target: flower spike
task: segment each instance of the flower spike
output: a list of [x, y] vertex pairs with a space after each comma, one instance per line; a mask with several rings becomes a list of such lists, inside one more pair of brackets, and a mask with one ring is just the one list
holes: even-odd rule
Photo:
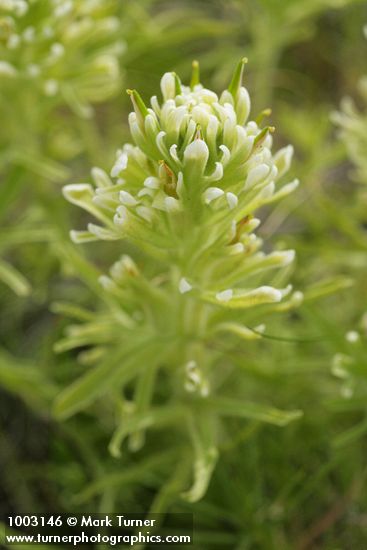
[[[67, 199], [99, 220], [103, 225], [88, 224], [88, 232], [73, 233], [74, 240], [81, 242], [123, 239], [131, 244], [143, 268], [134, 270], [134, 276], [128, 273], [126, 257], [117, 262], [107, 275], [99, 279], [107, 298], [101, 324], [87, 324], [76, 334], [62, 340], [59, 350], [92, 344], [95, 337], [97, 348], [115, 348], [116, 364], [107, 365], [109, 370], [88, 372], [58, 399], [58, 414], [67, 417], [108, 391], [114, 394], [127, 383], [134, 384], [136, 391], [129, 418], [123, 418], [112, 439], [111, 450], [116, 456], [126, 434], [135, 442], [130, 448], [138, 448], [144, 443], [143, 430], [173, 420], [185, 425], [194, 462], [192, 488], [183, 492], [183, 498], [193, 502], [202, 497], [208, 486], [218, 455], [218, 436], [216, 427], [221, 423], [221, 414], [241, 414], [242, 401], [223, 398], [217, 378], [218, 354], [213, 352], [222, 338], [223, 348], [240, 350], [241, 342], [263, 338], [263, 321], [270, 312], [288, 311], [302, 303], [301, 293], [293, 292], [290, 284], [278, 289], [278, 282], [286, 279], [295, 255], [293, 250], [262, 251], [262, 241], [255, 232], [260, 222], [253, 214], [259, 208], [283, 197], [297, 187], [298, 181], [283, 184], [282, 179], [290, 167], [293, 148], [288, 146], [273, 154], [270, 136], [274, 127], [259, 128], [259, 121], [249, 120], [250, 100], [248, 91], [241, 85], [245, 57], [237, 66], [229, 88], [219, 96], [199, 83], [199, 65], [194, 61], [190, 86], [183, 85], [175, 73], [169, 72], [162, 76], [161, 85], [163, 100], [160, 104], [154, 95], [149, 110], [136, 90], [129, 91], [135, 110], [129, 118], [133, 144], [126, 144], [119, 151], [110, 177], [93, 168], [94, 189], [89, 183], [67, 186], [64, 192]], [[160, 407], [153, 406], [156, 372], [166, 368], [166, 379], [171, 377], [177, 403], [172, 407], [172, 400]], [[299, 411], [276, 411], [276, 422], [283, 425], [299, 416]], [[90, 394], [91, 379], [98, 381]], [[273, 413], [260, 416], [267, 419], [275, 417]], [[254, 328], [246, 325], [250, 318]], [[88, 395], [88, 399], [79, 399], [80, 395]]]

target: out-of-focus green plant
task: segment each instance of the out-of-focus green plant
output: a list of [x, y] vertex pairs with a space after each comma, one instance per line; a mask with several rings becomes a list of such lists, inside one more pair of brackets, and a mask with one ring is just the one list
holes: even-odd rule
[[[48, 240], [51, 234], [46, 230], [40, 231], [40, 224], [44, 223], [44, 219], [37, 210], [51, 211], [55, 217], [55, 210], [50, 201], [45, 209], [43, 185], [47, 182], [62, 181], [70, 173], [63, 163], [82, 151], [83, 147], [73, 124], [68, 124], [60, 110], [68, 106], [79, 116], [88, 117], [92, 115], [92, 104], [103, 101], [115, 94], [121, 83], [119, 58], [125, 47], [119, 36], [119, 22], [113, 2], [77, 2], [4, 0], [0, 5], [0, 74], [1, 92], [0, 113], [3, 129], [0, 140], [0, 169], [2, 180], [0, 192], [3, 224], [12, 219], [12, 227], [7, 229], [8, 238], [2, 253], [6, 253], [13, 238], [19, 243]], [[8, 262], [1, 260], [0, 269], [0, 279], [9, 284], [17, 294], [23, 295], [29, 292], [30, 286], [22, 274]], [[28, 219], [23, 214], [14, 228], [14, 214], [19, 217], [19, 208], [14, 208], [14, 203], [20, 206], [27, 196], [39, 198], [26, 209]], [[33, 182], [35, 173], [43, 180], [40, 184]], [[20, 198], [20, 192], [28, 182], [24, 199]], [[91, 127], [90, 132], [96, 131]]]
[[[367, 90], [367, 76], [360, 78], [359, 87], [359, 92], [364, 103], [364, 107], [363, 111], [358, 109], [352, 99], [348, 97], [343, 99], [341, 112], [333, 112], [333, 120], [341, 129], [340, 136], [346, 146], [350, 158], [356, 168], [355, 178], [360, 182], [367, 183]], [[367, 25], [364, 29], [364, 33], [367, 39]]]
[[[307, 52], [314, 52], [314, 41], [321, 18], [347, 9], [362, 1], [360, 0], [288, 0], [280, 2], [276, 0], [233, 0], [227, 1], [217, 0], [208, 2], [208, 8], [217, 11], [219, 17], [233, 26], [230, 40], [220, 43], [215, 56], [208, 52], [204, 62], [215, 69], [215, 82], [221, 84], [227, 79], [229, 70], [227, 59], [232, 56], [239, 56], [244, 49], [249, 52], [253, 67], [250, 68], [257, 110], [263, 109], [271, 105], [276, 108], [273, 97], [285, 92], [300, 95], [315, 93], [313, 87], [315, 83], [310, 81], [310, 75], [298, 69], [307, 63]], [[292, 54], [303, 44], [305, 52], [300, 51], [292, 68]], [[329, 53], [323, 41], [324, 50], [317, 59], [320, 64]], [[283, 59], [287, 52], [286, 60]], [[298, 85], [302, 80], [302, 86]]]
[[[69, 326], [67, 337], [57, 344], [58, 351], [85, 346], [91, 347], [81, 356], [98, 364], [59, 395], [54, 413], [65, 419], [103, 396], [119, 396], [118, 390], [134, 380], [134, 397], [122, 406], [122, 417], [110, 445], [111, 453], [119, 457], [121, 442], [129, 435], [132, 450], [142, 447], [144, 429], [168, 424], [181, 425], [190, 437], [194, 454], [194, 484], [185, 497], [191, 501], [199, 500], [206, 490], [217, 458], [220, 417], [225, 416], [252, 417], [282, 425], [299, 416], [299, 411], [284, 412], [220, 395], [222, 373], [218, 372], [218, 356], [228, 342], [234, 350], [241, 340], [249, 341], [261, 338], [264, 330], [263, 322], [271, 312], [290, 310], [302, 301], [302, 292], [292, 292], [292, 287], [278, 288], [287, 278], [287, 268], [294, 259], [294, 250], [261, 251], [262, 241], [254, 233], [260, 221], [252, 216], [256, 210], [285, 196], [297, 187], [298, 181], [281, 184], [291, 162], [292, 147], [288, 146], [272, 155], [272, 128], [260, 126], [262, 116], [248, 122], [250, 99], [247, 91], [241, 84], [244, 61], [240, 61], [228, 88], [219, 97], [199, 83], [198, 64], [194, 64], [190, 87], [183, 86], [175, 73], [166, 73], [161, 80], [163, 103], [153, 96], [150, 109], [135, 90], [129, 91], [135, 109], [128, 118], [135, 145], [125, 145], [118, 155], [110, 177], [97, 167], [92, 170], [95, 189], [89, 183], [68, 185], [63, 189], [66, 198], [99, 219], [101, 226], [90, 222], [87, 231], [72, 231], [72, 239], [79, 243], [97, 240], [113, 241], [123, 239], [134, 245], [139, 253], [137, 262], [125, 253], [100, 280], [108, 307], [97, 313], [76, 311], [76, 315], [86, 323]], [[161, 368], [169, 378], [170, 396], [165, 404], [153, 405]], [[270, 275], [273, 269], [281, 269], [284, 274]]]
[[361, 403], [366, 390], [366, 377], [364, 361], [365, 347], [365, 340], [367, 332], [367, 317], [365, 314], [360, 323], [360, 330], [351, 330], [346, 333], [344, 345], [341, 351], [333, 356], [332, 367], [332, 374], [343, 381], [341, 390], [342, 396], [348, 399], [357, 394], [357, 399], [361, 397]]
[[113, 2], [98, 2], [91, 0], [83, 2], [46, 0], [46, 2], [7, 0], [1, 3], [1, 33], [0, 70], [2, 85], [2, 93], [6, 93], [10, 101], [14, 87], [22, 87], [23, 94], [17, 98], [25, 101], [24, 111], [28, 110], [29, 118], [38, 107], [29, 103], [29, 96], [38, 97], [43, 110], [47, 109], [47, 102], [52, 105], [66, 103], [81, 116], [91, 116], [92, 103], [105, 100], [117, 91], [120, 81], [119, 58], [126, 45], [119, 38], [119, 21], [116, 16]]
[[[344, 338], [339, 340], [339, 346], [333, 358], [331, 370], [334, 376], [341, 380], [341, 396], [350, 403], [349, 407], [358, 411], [365, 416], [354, 425], [338, 436], [337, 443], [343, 445], [363, 436], [367, 430], [365, 402], [366, 394], [366, 336], [367, 332], [366, 313], [363, 313], [360, 321], [357, 325], [357, 316], [365, 311], [365, 304], [358, 299], [365, 292], [365, 273], [367, 264], [366, 253], [367, 249], [366, 230], [366, 193], [363, 186], [359, 185], [346, 205], [346, 211], [342, 213], [343, 227], [347, 237], [351, 239], [355, 249], [347, 252], [346, 257], [352, 262], [356, 286], [357, 303], [349, 314], [349, 320], [351, 328], [357, 326], [359, 330], [349, 329], [346, 333]], [[367, 183], [367, 164], [366, 160], [367, 150], [367, 77], [363, 76], [359, 82], [359, 89], [364, 105], [360, 111], [351, 98], [347, 97], [342, 100], [341, 111], [332, 113], [331, 119], [340, 128], [339, 137], [345, 146], [349, 159], [355, 168], [352, 177], [358, 185]], [[367, 38], [367, 26], [363, 33]], [[339, 407], [343, 410], [343, 403]], [[354, 191], [350, 181], [351, 190]]]
[[[69, 159], [84, 148], [78, 141], [73, 126], [63, 124], [57, 108], [68, 106], [79, 116], [90, 117], [94, 111], [91, 105], [105, 100], [118, 92], [121, 82], [119, 59], [126, 46], [121, 38], [120, 25], [114, 2], [88, 1], [81, 3], [71, 1], [61, 2], [51, 0], [23, 2], [9, 0], [0, 3], [0, 46], [1, 116], [6, 133], [2, 133], [1, 150], [1, 164], [15, 164], [52, 181], [57, 181], [66, 176], [65, 167], [56, 165], [55, 161]], [[13, 116], [16, 108], [18, 116]]]

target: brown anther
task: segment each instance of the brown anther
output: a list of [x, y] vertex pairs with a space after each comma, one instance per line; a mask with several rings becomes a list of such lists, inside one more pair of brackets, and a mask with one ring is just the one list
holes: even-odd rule
[[239, 240], [242, 233], [246, 225], [250, 222], [253, 217], [252, 215], [246, 215], [245, 217], [240, 220], [237, 224], [236, 229], [236, 233], [233, 239], [230, 243], [231, 244], [235, 244], [240, 241]]
[[197, 125], [197, 129], [195, 134], [195, 138], [193, 139], [197, 140], [198, 139], [202, 139], [202, 134], [200, 125]]
[[174, 173], [169, 167], [164, 160], [160, 160], [159, 162], [160, 166], [164, 169], [165, 175], [165, 180], [163, 186], [163, 188], [167, 195], [177, 198], [176, 188], [177, 180], [176, 182], [176, 177]]
[[172, 171], [169, 167], [164, 160], [160, 160], [159, 163], [164, 169], [168, 177], [172, 178], [173, 177], [173, 173]]

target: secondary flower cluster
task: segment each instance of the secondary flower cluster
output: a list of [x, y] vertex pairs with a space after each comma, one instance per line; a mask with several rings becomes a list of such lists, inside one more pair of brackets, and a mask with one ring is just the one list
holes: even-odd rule
[[364, 397], [366, 390], [365, 361], [365, 357], [367, 330], [367, 312], [362, 317], [359, 324], [358, 330], [351, 330], [346, 333], [342, 350], [334, 355], [332, 362], [331, 371], [333, 375], [341, 381], [341, 386], [340, 390], [341, 396], [345, 399], [350, 399], [354, 397]]
[[114, 3], [91, 0], [80, 2], [73, 0], [0, 0], [0, 80], [2, 88], [15, 82], [17, 86], [36, 87], [40, 95], [47, 96], [66, 102], [81, 115], [88, 116], [92, 113], [90, 103], [102, 101], [116, 91], [120, 81], [118, 58], [124, 48], [124, 43], [118, 40], [119, 21], [114, 15]]
[[[367, 75], [360, 79], [359, 84], [359, 91], [366, 108], [360, 111], [356, 106], [351, 98], [347, 97], [342, 100], [342, 112], [334, 112], [332, 116], [334, 122], [341, 128], [340, 135], [347, 148], [349, 156], [356, 168], [356, 179], [361, 182], [367, 183], [367, 95]], [[364, 33], [367, 39], [367, 26], [364, 26]]]

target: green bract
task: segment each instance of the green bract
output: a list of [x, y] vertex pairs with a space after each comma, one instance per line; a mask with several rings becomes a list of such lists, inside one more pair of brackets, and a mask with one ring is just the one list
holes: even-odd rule
[[[59, 416], [66, 417], [105, 394], [116, 395], [122, 386], [137, 379], [129, 421], [124, 414], [111, 444], [111, 452], [117, 456], [124, 436], [132, 436], [131, 448], [137, 449], [142, 443], [141, 431], [147, 427], [171, 423], [187, 426], [196, 456], [194, 486], [185, 496], [191, 501], [200, 498], [207, 487], [217, 454], [218, 437], [217, 423], [220, 416], [252, 417], [282, 425], [298, 415], [298, 411], [285, 413], [221, 396], [222, 375], [218, 377], [218, 362], [223, 356], [223, 346], [237, 349], [241, 341], [261, 338], [264, 330], [262, 322], [270, 312], [287, 310], [302, 302], [302, 293], [275, 284], [275, 279], [284, 284], [284, 277], [272, 274], [272, 269], [287, 268], [294, 259], [294, 250], [279, 250], [267, 254], [261, 251], [262, 241], [255, 233], [260, 221], [253, 216], [255, 211], [293, 191], [299, 182], [281, 183], [291, 163], [292, 147], [288, 146], [273, 154], [271, 128], [261, 128], [258, 121], [249, 120], [250, 100], [248, 92], [241, 84], [244, 59], [235, 71], [231, 84], [219, 97], [199, 83], [198, 66], [194, 64], [191, 87], [183, 86], [175, 73], [166, 73], [161, 80], [162, 103], [154, 96], [148, 108], [136, 91], [129, 91], [135, 109], [129, 116], [130, 129], [135, 145], [124, 145], [109, 175], [96, 167], [92, 171], [94, 186], [87, 183], [67, 185], [64, 189], [65, 197], [94, 216], [100, 224], [90, 223], [86, 231], [72, 231], [72, 239], [77, 242], [123, 239], [136, 246], [135, 260], [125, 254], [112, 267], [108, 276], [100, 276], [106, 306], [100, 313], [77, 312], [76, 317], [85, 320], [84, 324], [71, 326], [67, 337], [57, 345], [59, 351], [85, 345], [95, 347], [82, 353], [82, 360], [97, 361], [98, 365], [61, 394], [55, 408]], [[168, 372], [171, 397], [164, 406], [151, 407], [157, 373], [161, 368]]]

